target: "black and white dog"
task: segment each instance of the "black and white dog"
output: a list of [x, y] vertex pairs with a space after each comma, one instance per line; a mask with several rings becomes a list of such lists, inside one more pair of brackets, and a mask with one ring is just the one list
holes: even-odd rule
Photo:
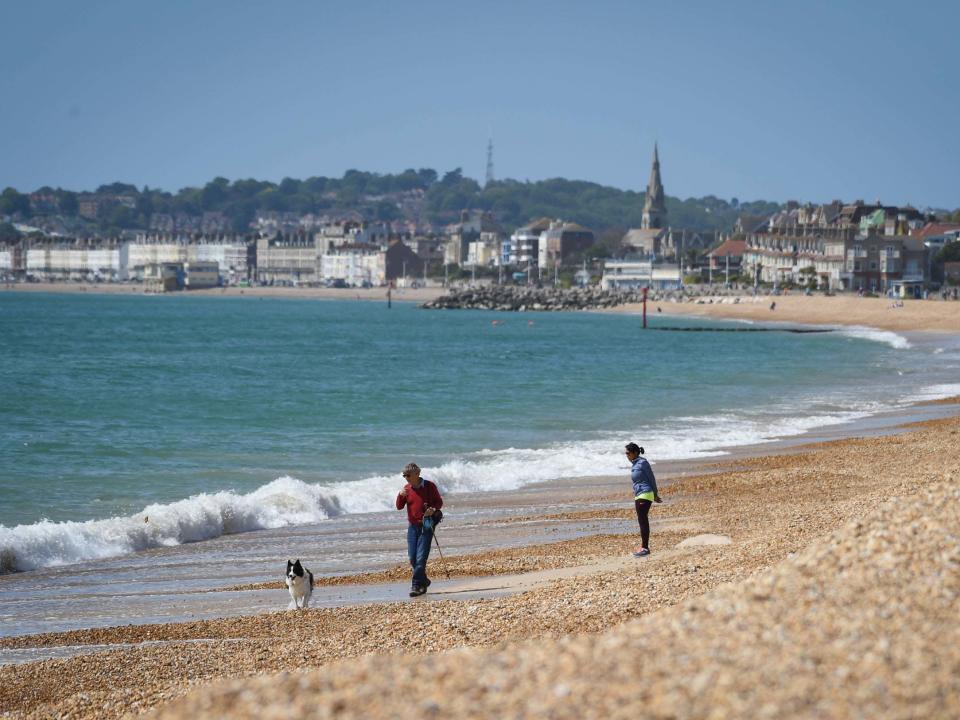
[[293, 600], [289, 609], [308, 608], [314, 581], [313, 574], [301, 564], [298, 558], [294, 563], [288, 560], [286, 572], [286, 584]]

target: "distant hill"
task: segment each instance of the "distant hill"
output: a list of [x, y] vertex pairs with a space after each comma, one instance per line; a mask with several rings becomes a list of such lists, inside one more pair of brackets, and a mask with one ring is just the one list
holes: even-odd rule
[[[462, 209], [490, 209], [508, 231], [542, 215], [577, 222], [599, 232], [640, 226], [644, 194], [589, 182], [559, 178], [533, 182], [500, 179], [483, 187], [457, 169], [440, 176], [435, 170], [423, 168], [395, 174], [379, 174], [349, 169], [341, 178], [311, 177], [304, 180], [285, 178], [279, 183], [249, 179], [230, 181], [219, 176], [202, 187], [180, 189], [177, 193], [119, 183], [102, 186], [89, 193], [44, 187], [27, 194], [8, 187], [0, 196], [0, 214], [20, 221], [56, 216], [67, 229], [105, 232], [151, 227], [156, 216], [183, 217], [219, 216], [226, 228], [245, 233], [258, 213], [272, 212], [337, 216], [351, 213], [369, 220], [427, 223], [437, 228], [457, 220]], [[760, 201], [740, 203], [711, 196], [684, 199], [666, 197], [670, 226], [702, 230], [730, 230], [739, 214], [768, 214], [780, 209], [779, 203]]]

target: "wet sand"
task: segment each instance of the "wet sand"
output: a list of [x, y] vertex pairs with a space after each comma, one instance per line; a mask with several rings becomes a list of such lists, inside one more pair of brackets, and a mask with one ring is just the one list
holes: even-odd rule
[[[0, 640], [0, 648], [125, 644], [84, 656], [0, 667], [0, 710], [19, 716], [115, 717], [157, 708], [163, 717], [423, 717], [441, 712], [450, 717], [624, 717], [645, 713], [654, 717], [805, 716], [946, 717], [956, 714], [960, 672], [956, 617], [960, 577], [958, 497], [960, 418], [921, 422], [897, 435], [841, 440], [808, 446], [783, 454], [715, 463], [709, 472], [678, 477], [663, 493], [666, 503], [653, 509], [653, 556], [634, 560], [635, 530], [446, 558], [467, 573], [483, 572], [483, 577], [445, 581], [436, 562], [431, 570], [435, 592], [519, 584], [513, 594], [464, 600], [437, 598], [183, 623], [90, 630]], [[408, 663], [396, 654], [430, 654], [431, 685], [410, 704], [382, 704], [406, 678]], [[602, 507], [608, 490], [599, 489], [596, 506], [559, 513], [577, 524], [615, 517], [631, 524], [629, 508]], [[730, 538], [729, 545], [680, 544], [704, 533]]]

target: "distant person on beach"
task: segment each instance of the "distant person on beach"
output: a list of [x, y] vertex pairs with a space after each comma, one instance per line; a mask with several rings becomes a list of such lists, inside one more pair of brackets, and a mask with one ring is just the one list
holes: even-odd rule
[[407, 482], [396, 498], [396, 509], [401, 510], [406, 508], [408, 520], [407, 541], [409, 561], [413, 571], [412, 586], [409, 595], [414, 597], [424, 594], [431, 582], [425, 573], [433, 536], [433, 522], [424, 523], [424, 519], [432, 516], [443, 506], [443, 500], [435, 484], [420, 477], [421, 470], [416, 463], [410, 463], [405, 466], [402, 474]]
[[632, 554], [637, 557], [643, 557], [650, 554], [649, 544], [650, 528], [648, 516], [650, 508], [654, 502], [662, 502], [658, 492], [655, 476], [649, 463], [643, 456], [643, 448], [630, 441], [625, 447], [625, 453], [628, 459], [632, 463], [631, 476], [635, 501], [635, 507], [641, 534], [641, 546]]
[[774, 300], [771, 304], [769, 309], [772, 311], [774, 311], [776, 307], [776, 303]]

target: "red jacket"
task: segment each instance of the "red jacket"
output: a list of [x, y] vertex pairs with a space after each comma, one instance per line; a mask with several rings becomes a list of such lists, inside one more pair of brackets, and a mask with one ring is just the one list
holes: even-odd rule
[[396, 506], [399, 511], [406, 506], [408, 519], [411, 524], [420, 525], [423, 521], [425, 507], [442, 508], [443, 500], [435, 484], [428, 480], [423, 479], [419, 488], [413, 488], [409, 483], [404, 486], [408, 495], [398, 494], [396, 501]]

